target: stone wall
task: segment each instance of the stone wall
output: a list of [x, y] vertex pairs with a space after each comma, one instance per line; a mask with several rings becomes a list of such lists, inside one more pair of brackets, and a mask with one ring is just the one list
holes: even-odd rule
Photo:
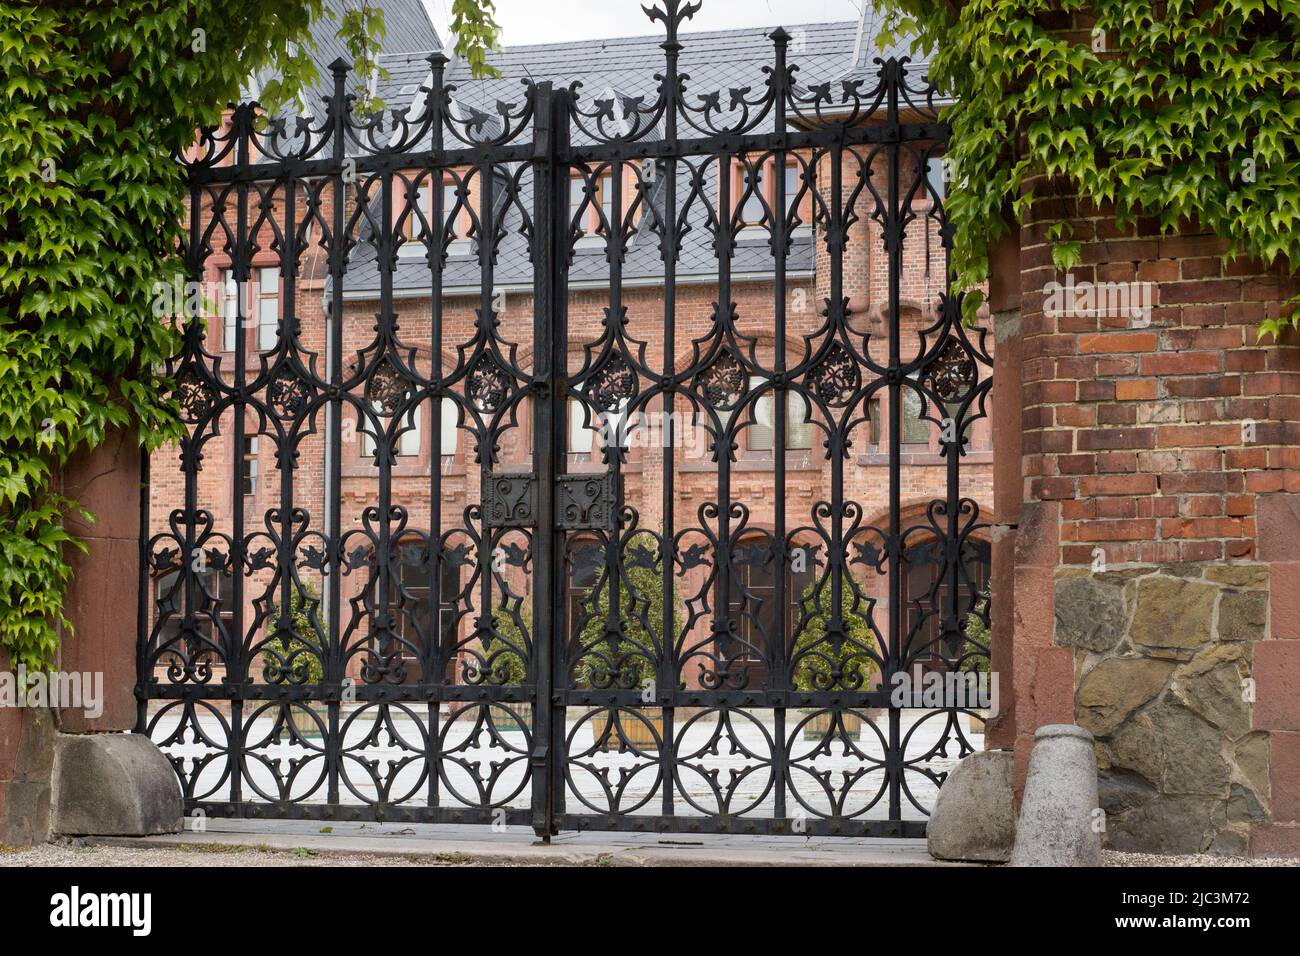
[[1076, 720], [1095, 735], [1101, 802], [1108, 818], [1103, 841], [1113, 849], [1169, 853], [1211, 852], [1246, 855], [1253, 825], [1269, 820], [1269, 735], [1252, 727], [1255, 691], [1251, 677], [1255, 646], [1267, 637], [1270, 573], [1266, 564], [1125, 565], [1100, 572], [1070, 568], [1058, 569], [1055, 582], [1055, 644], [1073, 649], [1076, 675]]

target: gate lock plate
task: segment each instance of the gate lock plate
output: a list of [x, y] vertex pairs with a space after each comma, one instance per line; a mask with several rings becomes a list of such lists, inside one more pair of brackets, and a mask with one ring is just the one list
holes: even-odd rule
[[[613, 474], [560, 475], [554, 489], [554, 506], [556, 530], [614, 530], [618, 498]], [[538, 482], [535, 474], [513, 473], [492, 473], [484, 477], [482, 499], [485, 526], [489, 528], [538, 528]]]

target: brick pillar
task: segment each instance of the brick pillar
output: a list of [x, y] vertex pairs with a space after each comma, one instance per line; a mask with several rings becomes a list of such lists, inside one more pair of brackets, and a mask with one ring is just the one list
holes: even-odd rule
[[[61, 492], [93, 513], [97, 520], [89, 524], [77, 516], [69, 516], [68, 529], [86, 545], [86, 552], [69, 547], [65, 553], [73, 571], [63, 610], [73, 627], [61, 635], [58, 672], [91, 676], [93, 684], [81, 683], [83, 694], [95, 690], [103, 711], [93, 718], [81, 707], [58, 710], [0, 708], [0, 844], [23, 845], [46, 841], [51, 831], [52, 781], [59, 735], [130, 731], [135, 724], [136, 636], [139, 552], [140, 451], [134, 433], [117, 432], [96, 450], [76, 455], [63, 471]], [[0, 670], [12, 673], [13, 667], [6, 658], [0, 658]]]
[[[1300, 673], [1300, 635], [1295, 594], [1300, 566], [1300, 347], [1258, 340], [1255, 327], [1295, 293], [1284, 272], [1244, 261], [1222, 264], [1224, 242], [1190, 228], [1165, 237], [1148, 221], [1127, 232], [1116, 228], [1111, 210], [1079, 201], [1044, 179], [1026, 185], [1037, 201], [1021, 228], [1019, 342], [999, 344], [1000, 375], [1019, 351], [1024, 486], [1013, 545], [1001, 544], [997, 560], [1014, 553], [1012, 661], [1017, 782], [1021, 787], [1035, 727], [1071, 717], [1096, 735], [1107, 844], [1116, 849], [1230, 854], [1300, 852], [1300, 714], [1295, 689]], [[1048, 226], [1064, 217], [1082, 244], [1082, 261], [1072, 272], [1074, 296], [1049, 284], [1068, 282], [1052, 265]], [[993, 412], [1005, 435], [1015, 384], [998, 392], [1008, 407]], [[1005, 445], [998, 445], [999, 476], [1010, 474]], [[997, 521], [1009, 523], [1001, 483]]]

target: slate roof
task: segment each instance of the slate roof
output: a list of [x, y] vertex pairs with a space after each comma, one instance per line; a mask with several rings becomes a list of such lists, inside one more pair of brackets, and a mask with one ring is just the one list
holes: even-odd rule
[[[656, 99], [656, 76], [664, 70], [661, 34], [510, 47], [489, 55], [489, 62], [503, 74], [498, 79], [472, 79], [467, 65], [447, 50], [446, 82], [455, 87], [454, 100], [463, 115], [483, 115], [488, 119], [487, 136], [497, 132], [497, 102], [522, 104], [526, 82], [550, 81], [560, 88], [578, 84], [579, 103], [590, 109], [593, 99], [614, 96], [624, 101], [641, 97], [647, 105]], [[729, 100], [728, 89], [750, 87], [752, 99], [761, 95], [767, 76], [762, 69], [773, 64], [772, 28], [744, 28], [735, 30], [681, 33], [680, 71], [686, 75], [687, 103], [696, 103], [695, 95], [721, 91], [723, 104]], [[870, 24], [859, 45], [857, 21], [785, 26], [791, 37], [789, 61], [799, 66], [795, 79], [801, 86], [861, 78], [868, 90], [874, 79], [876, 58], [910, 55], [905, 43], [882, 51]], [[388, 73], [375, 90], [388, 109], [403, 109], [421, 97], [430, 80], [428, 54], [441, 46], [419, 0], [382, 0], [388, 29], [380, 62]], [[717, 276], [717, 264], [703, 204], [695, 202], [678, 266], [679, 282], [706, 281]], [[531, 288], [533, 273], [517, 210], [510, 208], [495, 270], [497, 288]], [[663, 264], [646, 215], [627, 251], [622, 274], [625, 285], [662, 282]], [[368, 228], [361, 226], [345, 280], [345, 297], [364, 298], [377, 295], [379, 278]], [[732, 263], [733, 278], [767, 277], [774, 269], [766, 231], [751, 229], [742, 231]], [[394, 278], [396, 297], [428, 295], [431, 275], [422, 244], [410, 243], [400, 258]], [[571, 287], [607, 284], [610, 270], [602, 243], [579, 246], [570, 269]], [[443, 275], [446, 294], [476, 292], [480, 287], [480, 266], [472, 248], [449, 258]], [[346, 52], [335, 36], [334, 19], [314, 27], [321, 77], [328, 77], [328, 64]], [[815, 260], [810, 234], [795, 238], [786, 266], [792, 275], [811, 274]], [[683, 163], [678, 182], [679, 198], [689, 194], [688, 172]], [[519, 201], [530, 208], [532, 188], [526, 184]], [[716, 162], [706, 184], [716, 198]], [[680, 122], [680, 136], [703, 135]], [[333, 18], [341, 8], [341, 0], [327, 0]], [[575, 145], [587, 140], [576, 127], [571, 134]]]

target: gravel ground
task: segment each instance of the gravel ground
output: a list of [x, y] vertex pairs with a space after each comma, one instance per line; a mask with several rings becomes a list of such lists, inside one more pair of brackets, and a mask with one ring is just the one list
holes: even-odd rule
[[1151, 867], [1155, 866], [1196, 867], [1291, 867], [1300, 866], [1300, 860], [1279, 858], [1267, 859], [1236, 858], [1202, 854], [1187, 856], [1165, 856], [1153, 854], [1123, 853], [1111, 851], [1103, 851], [1104, 865], [1110, 867]]

